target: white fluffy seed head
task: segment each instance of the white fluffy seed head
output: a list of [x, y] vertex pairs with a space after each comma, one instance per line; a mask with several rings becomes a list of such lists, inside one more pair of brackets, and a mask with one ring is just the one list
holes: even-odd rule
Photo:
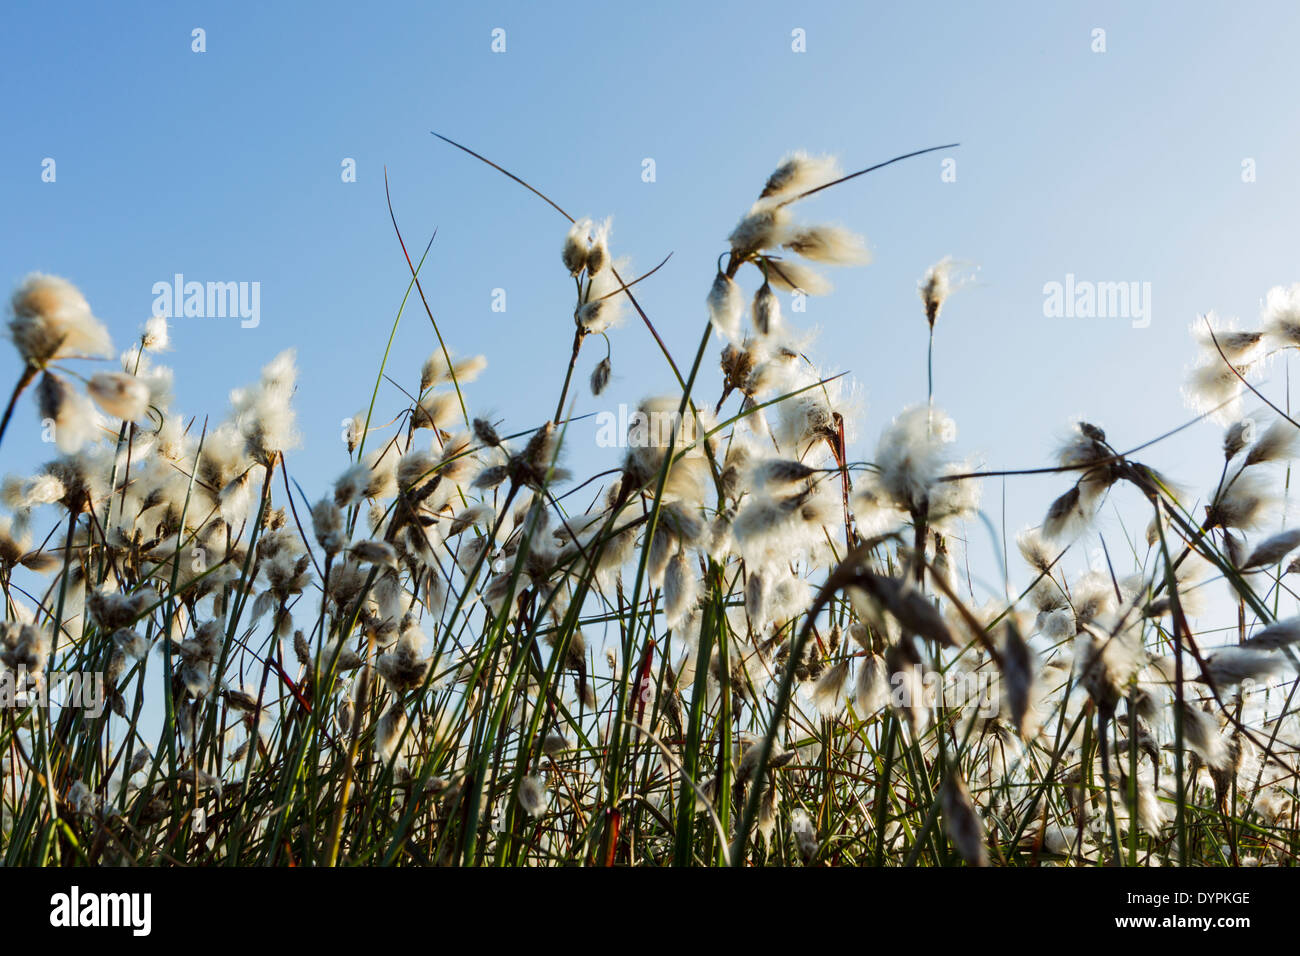
[[726, 341], [737, 343], [741, 337], [741, 319], [744, 309], [743, 296], [737, 283], [722, 272], [718, 272], [707, 298], [707, 304], [710, 321], [718, 335]]
[[814, 686], [812, 696], [814, 705], [822, 716], [827, 718], [834, 717], [844, 708], [844, 691], [850, 668], [850, 660], [845, 658], [825, 671]]
[[1277, 416], [1254, 441], [1246, 455], [1245, 466], [1267, 462], [1290, 460], [1300, 457], [1300, 429], [1285, 417]]
[[949, 460], [949, 446], [955, 439], [955, 424], [942, 411], [926, 406], [914, 406], [904, 410], [882, 434], [876, 449], [877, 478], [881, 491], [901, 510], [924, 514], [937, 484]]
[[832, 156], [812, 156], [802, 151], [797, 151], [785, 157], [769, 177], [760, 195], [760, 199], [779, 198], [788, 198], [840, 178], [839, 162]]
[[1266, 335], [1274, 347], [1300, 347], [1300, 282], [1287, 286], [1278, 286], [1269, 290], [1266, 296], [1263, 317], [1263, 326]]
[[141, 341], [142, 348], [147, 351], [156, 353], [167, 350], [170, 342], [169, 333], [169, 328], [166, 316], [160, 315], [154, 315], [144, 323]]
[[591, 241], [592, 220], [584, 217], [574, 222], [566, 234], [562, 252], [562, 261], [571, 276], [576, 276], [585, 269]]
[[788, 207], [769, 200], [759, 200], [739, 222], [728, 238], [733, 257], [738, 260], [748, 259], [760, 251], [779, 247], [788, 237], [791, 217]]
[[780, 331], [782, 322], [780, 304], [770, 284], [765, 282], [759, 289], [754, 298], [751, 311], [753, 325], [756, 332], [761, 338], [776, 334]]
[[342, 511], [330, 498], [326, 497], [317, 502], [312, 511], [313, 531], [318, 542], [327, 555], [336, 554], [346, 546], [347, 540]]
[[134, 421], [143, 417], [147, 409], [150, 397], [150, 390], [139, 378], [124, 372], [100, 372], [91, 377], [87, 387], [88, 394], [105, 413], [112, 417], [126, 421]]
[[861, 236], [841, 227], [832, 225], [815, 225], [795, 229], [784, 244], [786, 248], [809, 260], [837, 266], [868, 264], [871, 257]]
[[519, 803], [522, 809], [531, 816], [540, 817], [545, 813], [547, 800], [547, 791], [541, 777], [536, 775], [524, 776], [520, 781], [518, 795]]
[[47, 372], [41, 376], [37, 391], [38, 406], [43, 422], [52, 423], [55, 441], [60, 451], [69, 455], [77, 453], [94, 436], [98, 423], [98, 416], [88, 399], [59, 376], [51, 372]]
[[14, 293], [11, 302], [13, 317], [9, 325], [11, 337], [23, 360], [31, 365], [42, 367], [50, 361], [75, 357], [105, 357], [112, 354], [112, 345], [106, 328], [93, 314], [84, 296], [73, 284], [58, 276], [34, 273], [29, 275]]
[[1213, 311], [1199, 318], [1192, 324], [1191, 329], [1194, 339], [1202, 351], [1204, 362], [1223, 364], [1225, 358], [1234, 365], [1249, 364], [1260, 357], [1265, 347], [1265, 332], [1257, 330], [1240, 330], [1236, 328], [1235, 320], [1223, 321]]
[[930, 328], [934, 326], [944, 303], [951, 291], [951, 276], [953, 265], [951, 257], [946, 257], [929, 268], [919, 284], [918, 291], [924, 305], [926, 317]]
[[685, 549], [679, 549], [669, 560], [664, 573], [664, 609], [667, 626], [676, 629], [694, 607], [698, 583]]

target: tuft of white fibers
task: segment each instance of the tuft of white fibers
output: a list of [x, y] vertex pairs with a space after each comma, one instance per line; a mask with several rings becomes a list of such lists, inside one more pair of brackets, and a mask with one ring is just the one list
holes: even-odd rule
[[334, 488], [335, 501], [341, 508], [358, 503], [363, 498], [380, 498], [391, 497], [397, 493], [396, 470], [399, 455], [387, 447], [368, 452], [363, 460], [351, 466], [336, 480]]
[[28, 275], [10, 299], [13, 316], [9, 324], [10, 336], [23, 360], [29, 365], [39, 368], [54, 360], [81, 357], [108, 357], [113, 350], [107, 329], [93, 314], [85, 297], [72, 283], [60, 277], [38, 273]]
[[865, 265], [872, 260], [861, 236], [839, 226], [824, 224], [796, 228], [784, 243], [784, 247], [806, 259], [830, 265]]
[[98, 415], [88, 399], [59, 376], [47, 371], [41, 377], [37, 390], [38, 407], [42, 420], [53, 423], [54, 439], [60, 451], [70, 455], [79, 452], [83, 445], [94, 437], [99, 424]]
[[445, 485], [466, 485], [480, 464], [472, 453], [472, 437], [470, 432], [462, 430], [445, 437], [439, 436], [443, 443], [439, 466], [439, 473]]
[[439, 349], [430, 354], [423, 364], [421, 370], [420, 393], [424, 393], [433, 386], [449, 383], [454, 379], [459, 386], [474, 381], [487, 366], [487, 359], [482, 355], [449, 361], [449, 353]]
[[965, 781], [957, 770], [953, 768], [941, 789], [941, 806], [945, 831], [957, 851], [970, 866], [983, 867], [988, 865], [988, 856], [984, 832], [977, 809]]
[[751, 312], [752, 323], [757, 334], [761, 337], [765, 337], [776, 334], [780, 331], [782, 323], [781, 313], [779, 301], [770, 284], [766, 281], [758, 290], [753, 300]]
[[757, 569], [747, 570], [747, 576], [744, 594], [744, 606], [752, 628], [757, 631], [762, 629], [767, 624], [767, 619], [764, 614], [766, 593], [765, 580], [763, 573]]
[[1273, 480], [1256, 470], [1239, 470], [1225, 481], [1226, 486], [1210, 507], [1207, 521], [1225, 528], [1251, 530], [1268, 522], [1273, 515], [1280, 500]]
[[663, 588], [665, 617], [667, 626], [671, 629], [677, 628], [694, 606], [698, 587], [698, 583], [685, 549], [679, 548], [670, 559], [665, 570]]
[[74, 813], [80, 816], [91, 816], [95, 814], [100, 800], [83, 781], [77, 780], [70, 788], [66, 798]]
[[1300, 642], [1300, 617], [1293, 617], [1285, 619], [1278, 620], [1259, 631], [1242, 643], [1242, 647], [1254, 650], [1273, 650], [1294, 645]]
[[925, 308], [925, 312], [929, 326], [933, 328], [944, 303], [952, 290], [951, 279], [953, 264], [951, 257], [945, 257], [929, 268], [918, 285], [918, 292]]
[[591, 242], [591, 232], [593, 224], [590, 218], [583, 217], [573, 222], [566, 235], [562, 251], [562, 262], [572, 277], [576, 277], [585, 269]]
[[1281, 532], [1268, 538], [1255, 547], [1240, 568], [1246, 570], [1279, 563], [1290, 553], [1300, 546], [1300, 528]]
[[213, 687], [213, 679], [210, 668], [206, 664], [189, 661], [184, 661], [180, 670], [181, 679], [188, 693], [198, 699], [204, 699], [210, 694]]
[[591, 374], [589, 384], [592, 395], [598, 396], [603, 393], [609, 382], [612, 369], [610, 359], [608, 355], [597, 364]]
[[367, 412], [363, 408], [344, 422], [344, 438], [349, 455], [356, 450], [368, 432], [367, 423]]
[[1224, 359], [1236, 366], [1248, 365], [1258, 359], [1263, 353], [1265, 335], [1263, 331], [1242, 331], [1237, 329], [1235, 320], [1223, 321], [1213, 311], [1193, 322], [1190, 330], [1207, 363], [1224, 365]]
[[[1152, 782], [1143, 774], [1139, 774], [1136, 781], [1137, 803], [1137, 823], [1142, 831], [1154, 837], [1159, 835], [1162, 828], [1169, 820], [1168, 813], [1158, 797]], [[1128, 824], [1130, 817], [1126, 801], [1115, 801], [1115, 812], [1117, 823]], [[1125, 775], [1120, 773], [1120, 790], [1127, 793], [1128, 781]], [[1097, 822], [1102, 823], [1100, 817]]]
[[520, 807], [532, 817], [540, 817], [545, 813], [549, 796], [543, 780], [539, 775], [529, 775], [521, 778], [519, 782], [518, 797]]
[[765, 844], [770, 844], [776, 825], [776, 814], [780, 800], [780, 791], [773, 781], [764, 782], [761, 793], [756, 827]]
[[255, 489], [260, 488], [266, 470], [264, 465], [258, 464], [247, 468], [237, 474], [229, 481], [220, 487], [217, 498], [222, 518], [232, 526], [238, 526], [247, 520], [254, 498]]
[[823, 485], [814, 492], [802, 492], [788, 497], [776, 498], [758, 494], [749, 496], [738, 512], [732, 524], [732, 533], [741, 553], [747, 560], [760, 564], [778, 560], [784, 555], [788, 559], [793, 552], [818, 553], [824, 543], [825, 529], [836, 521], [835, 501], [828, 486]]
[[15, 510], [32, 508], [39, 505], [57, 502], [66, 494], [66, 487], [54, 474], [42, 473], [27, 479], [7, 475], [0, 485], [0, 499], [6, 507]]
[[1211, 768], [1221, 771], [1227, 769], [1232, 759], [1227, 742], [1221, 735], [1217, 721], [1208, 713], [1184, 700], [1182, 707], [1182, 727], [1185, 744]]
[[[375, 726], [374, 735], [375, 756], [384, 763], [393, 761], [397, 754], [398, 745], [407, 726], [407, 716], [399, 705], [395, 704], [386, 710]], [[399, 765], [400, 761], [395, 761], [395, 765]]]
[[767, 281], [778, 290], [801, 293], [805, 295], [827, 295], [834, 287], [822, 274], [807, 266], [789, 259], [765, 259]]
[[837, 158], [828, 155], [813, 156], [803, 151], [796, 151], [786, 155], [768, 178], [760, 195], [761, 199], [792, 197], [840, 178], [841, 173]]
[[30, 546], [30, 534], [22, 529], [15, 531], [13, 519], [8, 516], [0, 516], [0, 568], [7, 569], [20, 562]]
[[728, 238], [733, 257], [738, 260], [748, 259], [763, 249], [771, 249], [780, 246], [788, 236], [791, 216], [788, 207], [774, 201], [759, 199], [739, 222]]
[[884, 497], [898, 509], [912, 515], [926, 515], [940, 479], [947, 471], [950, 462], [949, 447], [955, 439], [956, 427], [952, 420], [940, 410], [920, 405], [907, 408], [884, 430], [877, 445], [875, 484]]
[[790, 828], [797, 850], [806, 862], [811, 862], [817, 855], [819, 847], [815, 828], [809, 815], [802, 809], [797, 809], [792, 812], [790, 819]]
[[1080, 626], [1093, 624], [1099, 627], [1109, 624], [1116, 610], [1117, 596], [1109, 574], [1097, 571], [1090, 571], [1078, 577], [1071, 586], [1071, 605]]
[[1229, 461], [1248, 445], [1252, 438], [1256, 427], [1253, 419], [1247, 418], [1233, 423], [1226, 428], [1223, 441], [1223, 448], [1225, 461]]
[[406, 490], [413, 490], [431, 478], [437, 470], [437, 460], [431, 452], [416, 447], [399, 458], [396, 469], [396, 477], [399, 488]]
[[807, 579], [784, 573], [771, 588], [765, 603], [764, 614], [768, 621], [784, 624], [808, 610], [813, 600], [812, 591]]
[[543, 735], [539, 735], [538, 743], [543, 754], [553, 758], [564, 752], [570, 746], [564, 734], [553, 730], [547, 732]]
[[626, 299], [620, 282], [615, 276], [615, 270], [624, 270], [630, 267], [626, 259], [620, 259], [615, 265], [617, 269], [605, 269], [590, 278], [584, 300], [575, 313], [575, 322], [585, 333], [596, 334], [606, 331], [621, 322], [624, 312]]
[[143, 417], [149, 404], [150, 390], [139, 378], [124, 372], [100, 372], [91, 377], [87, 386], [88, 393], [104, 412], [112, 417], [126, 421], [134, 421]]
[[[1065, 857], [1071, 856], [1080, 840], [1077, 828], [1056, 823], [1051, 823], [1040, 829], [1037, 836], [1028, 833], [1022, 842], [1027, 846], [1031, 846], [1041, 838], [1042, 849], [1048, 854]], [[1079, 847], [1081, 855], [1085, 855], [1090, 848], [1085, 839]]]
[[[743, 731], [738, 737], [734, 750], [735, 778], [738, 782], [748, 782], [754, 777], [762, 750], [763, 736]], [[773, 765], [773, 761], [782, 756], [784, 749], [779, 739], [774, 737], [769, 758], [769, 767]]]
[[859, 663], [855, 681], [855, 705], [859, 719], [866, 720], [882, 710], [889, 703], [889, 685], [888, 670], [882, 655], [871, 653]]
[[1099, 706], [1114, 708], [1125, 689], [1134, 678], [1143, 662], [1140, 639], [1136, 640], [1127, 632], [1112, 634], [1080, 621], [1080, 626], [1087, 628], [1091, 639], [1075, 641], [1075, 650], [1080, 683]]
[[413, 410], [412, 424], [415, 429], [425, 429], [434, 428], [444, 431], [451, 426], [459, 416], [461, 407], [456, 392], [449, 391], [433, 391], [423, 396]]
[[844, 689], [848, 678], [851, 660], [845, 658], [826, 670], [817, 681], [812, 691], [812, 701], [819, 713], [826, 718], [834, 717], [843, 710], [844, 702]]
[[[695, 442], [697, 433], [696, 420], [693, 416], [683, 418], [679, 413], [681, 399], [669, 396], [655, 396], [643, 400], [628, 420], [627, 438], [628, 452], [625, 468], [637, 482], [649, 482], [656, 478], [665, 453], [671, 448], [674, 452], [686, 449]], [[703, 451], [697, 445], [684, 459], [679, 460], [670, 473], [669, 479], [690, 460], [691, 456], [702, 457]]]
[[1268, 462], [1290, 460], [1300, 457], [1300, 429], [1285, 417], [1277, 416], [1252, 443], [1245, 459], [1244, 466]]
[[[972, 516], [978, 511], [982, 488], [978, 481], [969, 477], [957, 480], [941, 480], [932, 488], [929, 499], [928, 521], [936, 531], [952, 531], [955, 523]], [[972, 473], [976, 467], [974, 461], [962, 460], [945, 465], [940, 478]]]
[[122, 627], [113, 633], [113, 643], [117, 645], [121, 652], [135, 661], [142, 661], [149, 651], [149, 641], [128, 627]]
[[132, 625], [146, 609], [158, 601], [158, 593], [150, 588], [145, 588], [130, 594], [119, 592], [106, 588], [99, 590], [90, 591], [87, 596], [86, 607], [91, 617], [105, 630], [112, 630]]
[[374, 540], [360, 541], [351, 548], [351, 553], [356, 560], [362, 563], [368, 563], [385, 567], [396, 570], [396, 555], [392, 546], [385, 542]]
[[776, 492], [793, 490], [798, 486], [817, 474], [817, 470], [799, 461], [775, 458], [771, 458], [755, 462], [750, 472], [750, 488]]
[[1048, 545], [1041, 530], [1030, 528], [1021, 531], [1016, 538], [1017, 546], [1022, 556], [1034, 571], [1040, 574], [1046, 574], [1050, 572], [1058, 552], [1053, 551]]
[[1249, 376], [1259, 367], [1258, 363], [1247, 363], [1231, 366], [1224, 362], [1216, 353], [1212, 359], [1207, 358], [1190, 370], [1183, 388], [1185, 402], [1199, 414], [1207, 415], [1211, 420], [1227, 425], [1240, 417], [1243, 393], [1245, 388], [1242, 379]]
[[743, 295], [739, 286], [734, 280], [719, 270], [716, 276], [706, 300], [710, 321], [719, 337], [731, 343], [738, 343], [741, 338], [741, 323], [744, 310]]
[[1062, 467], [1086, 471], [1088, 467], [1104, 462], [1111, 457], [1111, 453], [1105, 442], [1105, 432], [1095, 425], [1080, 420], [1072, 423], [1068, 433], [1058, 446], [1055, 455], [1057, 461]]
[[433, 662], [423, 655], [427, 641], [417, 626], [411, 625], [403, 629], [397, 641], [384, 653], [380, 655], [376, 663], [376, 669], [396, 694], [404, 694], [421, 686]]
[[610, 263], [610, 256], [608, 246], [608, 240], [611, 228], [611, 220], [608, 218], [601, 223], [593, 227], [591, 242], [587, 252], [585, 263], [585, 268], [589, 277], [599, 276]]
[[0, 628], [0, 661], [12, 670], [25, 669], [29, 674], [38, 675], [44, 670], [52, 651], [51, 634], [44, 628], [26, 623], [20, 624], [16, 621], [7, 621]]
[[233, 390], [231, 394], [235, 422], [246, 441], [246, 453], [263, 464], [272, 465], [280, 452], [296, 446], [299, 437], [295, 429], [295, 417], [291, 402], [296, 382], [295, 349], [287, 349], [279, 354], [263, 368], [259, 383], [253, 387]]
[[1285, 659], [1271, 651], [1248, 647], [1228, 647], [1214, 653], [1205, 660], [1205, 678], [1220, 690], [1249, 681], [1257, 682], [1274, 676], [1282, 669]]
[[788, 376], [785, 386], [791, 389], [803, 389], [779, 402], [776, 409], [779, 417], [775, 437], [780, 446], [799, 458], [808, 454], [816, 443], [838, 439], [838, 424], [834, 407], [839, 397], [839, 380], [822, 385], [818, 384], [820, 377], [816, 369], [804, 368]]
[[593, 682], [589, 679], [579, 676], [575, 678], [575, 688], [579, 699], [586, 710], [594, 710], [597, 705], [597, 699]]
[[1295, 283], [1288, 287], [1278, 286], [1271, 288], [1266, 295], [1263, 322], [1264, 331], [1273, 346], [1278, 348], [1291, 347], [1300, 347], [1300, 283]]
[[168, 350], [170, 342], [169, 328], [166, 316], [162, 315], [153, 315], [143, 325], [141, 340], [141, 345], [144, 350], [150, 352], [159, 352]]
[[1012, 727], [1018, 734], [1025, 735], [1029, 727], [1029, 715], [1035, 699], [1037, 660], [1035, 654], [1021, 634], [1013, 619], [1008, 619], [1004, 631], [1002, 675], [1005, 693], [1005, 704]]
[[1036, 626], [1040, 635], [1045, 639], [1055, 644], [1075, 636], [1078, 630], [1074, 612], [1067, 607], [1039, 613], [1036, 620]]
[[[141, 346], [137, 343], [129, 350], [120, 356], [122, 371], [135, 377], [147, 390], [148, 395], [146, 405], [152, 405], [164, 413], [168, 410], [172, 402], [175, 375], [173, 370], [167, 366], [155, 365], [149, 354], [141, 350]], [[164, 415], [163, 425], [170, 421], [174, 416]]]
[[729, 509], [717, 514], [710, 524], [706, 544], [706, 552], [709, 558], [724, 564], [731, 553], [733, 545], [732, 526], [732, 520], [734, 513]]

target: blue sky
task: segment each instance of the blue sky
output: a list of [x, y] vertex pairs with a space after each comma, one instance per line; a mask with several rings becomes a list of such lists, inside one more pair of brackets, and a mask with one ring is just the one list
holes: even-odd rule
[[[803, 320], [821, 330], [809, 353], [830, 372], [849, 371], [865, 395], [858, 458], [898, 410], [925, 397], [925, 330], [915, 286], [926, 267], [947, 254], [978, 268], [978, 279], [950, 300], [940, 320], [935, 370], [937, 400], [957, 419], [960, 443], [994, 468], [1042, 465], [1072, 416], [1099, 422], [1120, 446], [1134, 445], [1188, 419], [1178, 388], [1194, 354], [1187, 327], [1206, 309], [1254, 321], [1267, 288], [1300, 280], [1294, 229], [1300, 209], [1294, 61], [1300, 18], [1293, 4], [777, 4], [317, 4], [6, 4], [0, 47], [6, 148], [0, 152], [0, 267], [11, 286], [34, 269], [72, 278], [124, 348], [153, 305], [152, 285], [182, 272], [188, 280], [260, 282], [261, 325], [244, 330], [234, 318], [178, 319], [173, 328], [178, 410], [222, 417], [229, 388], [251, 380], [274, 354], [293, 345], [303, 372], [297, 403], [306, 445], [288, 457], [290, 472], [314, 495], [347, 465], [338, 423], [366, 403], [408, 275], [384, 202], [384, 167], [409, 247], [438, 232], [422, 281], [451, 348], [489, 356], [490, 368], [468, 394], [472, 406], [522, 429], [550, 414], [571, 344], [572, 285], [558, 259], [566, 223], [537, 198], [429, 135], [433, 128], [471, 146], [537, 185], [574, 215], [614, 216], [613, 249], [643, 271], [672, 251], [672, 259], [638, 294], [678, 360], [688, 364], [705, 318], [703, 302], [723, 240], [781, 156], [794, 148], [836, 153], [849, 170], [921, 147], [960, 140], [961, 148], [901, 164], [833, 189], [804, 205], [803, 217], [836, 221], [866, 234], [875, 262], [837, 275], [832, 296], [811, 301]], [[1083, 280], [1150, 282], [1152, 320], [1045, 318], [1043, 286], [1070, 273]], [[613, 386], [598, 400], [579, 390], [579, 415], [671, 390], [672, 377], [635, 316], [613, 334]], [[1151, 463], [1201, 487], [1217, 476], [1219, 430], [1205, 424], [1152, 451]], [[418, 303], [405, 315], [388, 372], [412, 390], [435, 338]], [[0, 471], [25, 470], [46, 457], [28, 400], [0, 453]], [[1037, 521], [1063, 481], [1032, 477], [1008, 486], [1010, 530]], [[571, 439], [575, 471], [611, 466], [614, 453], [594, 447], [595, 425]], [[17, 359], [0, 352], [0, 380], [18, 376]], [[593, 343], [578, 367], [583, 381], [601, 352]], [[712, 354], [701, 398], [718, 395]], [[940, 161], [956, 158], [957, 181], [942, 182]], [[206, 30], [206, 53], [191, 52], [192, 29]], [[343, 159], [356, 159], [357, 182], [341, 182]], [[985, 499], [998, 521], [1000, 489], [990, 484]], [[40, 179], [45, 157], [57, 161], [55, 183]], [[493, 289], [506, 289], [506, 312], [492, 312]], [[401, 397], [388, 387], [379, 407], [395, 412]], [[493, 29], [506, 30], [506, 52], [491, 51]], [[1255, 160], [1256, 182], [1242, 182], [1242, 160]], [[655, 182], [642, 181], [643, 159], [655, 160]], [[791, 50], [794, 29], [805, 31], [806, 52]], [[1097, 28], [1105, 30], [1105, 52], [1092, 51]]]

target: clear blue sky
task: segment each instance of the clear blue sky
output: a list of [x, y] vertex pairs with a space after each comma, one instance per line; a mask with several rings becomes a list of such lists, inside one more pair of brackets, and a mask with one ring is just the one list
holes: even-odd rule
[[[524, 428], [549, 415], [571, 342], [572, 286], [557, 257], [566, 223], [537, 198], [429, 135], [433, 128], [470, 145], [540, 187], [575, 215], [614, 216], [614, 250], [644, 270], [672, 251], [671, 263], [640, 288], [640, 299], [681, 361], [688, 362], [704, 320], [703, 301], [722, 242], [781, 155], [794, 148], [837, 153], [850, 170], [919, 147], [959, 140], [956, 183], [940, 181], [940, 155], [907, 162], [825, 193], [803, 211], [864, 232], [876, 256], [870, 267], [837, 273], [835, 294], [812, 302], [804, 319], [822, 330], [811, 355], [862, 383], [867, 405], [859, 458], [895, 411], [925, 397], [925, 334], [915, 281], [944, 254], [979, 266], [979, 282], [949, 300], [938, 333], [936, 397], [957, 418], [960, 442], [995, 468], [1040, 465], [1072, 415], [1100, 422], [1120, 445], [1134, 444], [1187, 419], [1178, 388], [1194, 352], [1186, 330], [1200, 310], [1254, 318], [1269, 286], [1299, 280], [1300, 134], [1295, 95], [1300, 16], [1294, 4], [879, 4], [875, 3], [435, 4], [336, 3], [6, 4], [0, 33], [4, 143], [0, 156], [0, 273], [11, 286], [32, 269], [63, 274], [78, 283], [123, 348], [152, 308], [152, 285], [183, 272], [188, 279], [261, 282], [261, 326], [244, 330], [232, 319], [178, 319], [173, 328], [178, 410], [222, 416], [229, 388], [250, 380], [277, 351], [295, 345], [303, 372], [298, 401], [306, 447], [289, 457], [290, 471], [315, 495], [346, 465], [338, 423], [366, 401], [408, 275], [383, 202], [385, 165], [407, 244], [419, 248], [438, 227], [423, 283], [450, 345], [460, 353], [486, 352], [492, 366], [468, 394], [474, 406]], [[1123, 319], [1045, 319], [1042, 286], [1069, 273], [1088, 280], [1151, 282], [1152, 324], [1139, 330]], [[635, 316], [614, 334], [614, 385], [599, 401], [580, 392], [579, 414], [669, 389], [673, 381]], [[1151, 463], [1202, 484], [1215, 478], [1217, 430], [1207, 424], [1155, 451]], [[410, 388], [435, 341], [421, 308], [406, 316], [389, 371]], [[23, 470], [44, 457], [29, 401], [1, 451], [0, 471]], [[1011, 530], [1036, 520], [1064, 483], [1040, 477], [1011, 486]], [[604, 467], [614, 453], [594, 449], [594, 428], [574, 435], [574, 465]], [[0, 379], [18, 375], [16, 357], [0, 351]], [[357, 183], [340, 182], [344, 157], [357, 160]], [[506, 30], [506, 53], [491, 52], [491, 30]], [[492, 289], [507, 290], [507, 312], [492, 312]], [[1255, 159], [1257, 182], [1241, 182], [1241, 161]], [[206, 30], [206, 53], [191, 52], [193, 28]], [[44, 158], [56, 159], [57, 182], [41, 182]], [[791, 51], [793, 29], [806, 30], [806, 53]], [[1106, 30], [1106, 53], [1092, 52], [1094, 27]], [[656, 182], [641, 181], [645, 157], [656, 160]], [[702, 396], [717, 396], [713, 357]], [[596, 343], [580, 365], [583, 380], [598, 356]], [[985, 494], [997, 519], [996, 485]]]

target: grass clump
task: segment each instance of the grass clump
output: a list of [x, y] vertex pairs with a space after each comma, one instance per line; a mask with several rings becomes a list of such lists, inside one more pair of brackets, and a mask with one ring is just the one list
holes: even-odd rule
[[[32, 474], [5, 477], [0, 528], [1, 676], [13, 693], [0, 715], [0, 857], [7, 865], [1027, 865], [1288, 864], [1297, 848], [1295, 666], [1300, 624], [1280, 613], [1299, 536], [1274, 522], [1300, 428], [1249, 381], [1265, 361], [1300, 341], [1296, 288], [1273, 290], [1261, 332], [1237, 332], [1206, 319], [1189, 393], [1227, 426], [1219, 480], [1196, 518], [1192, 498], [1144, 461], [1150, 444], [1123, 451], [1096, 424], [1076, 422], [1049, 471], [1064, 485], [1041, 525], [1019, 535], [1022, 588], [977, 596], [963, 543], [989, 476], [959, 454], [954, 421], [932, 402], [900, 410], [865, 461], [853, 460], [854, 413], [840, 377], [807, 359], [780, 295], [826, 293], [821, 267], [863, 263], [865, 245], [844, 228], [798, 221], [799, 201], [885, 164], [843, 177], [832, 160], [793, 153], [772, 174], [722, 250], [692, 362], [678, 364], [635, 297], [636, 277], [612, 254], [609, 224], [573, 218], [559, 257], [574, 285], [572, 348], [550, 420], [512, 424], [474, 416], [480, 358], [454, 359], [441, 331], [416, 383], [388, 379], [388, 357], [348, 435], [349, 461], [319, 501], [309, 501], [285, 461], [295, 442], [293, 353], [277, 356], [216, 424], [172, 409], [164, 320], [152, 319], [115, 372], [81, 375], [81, 359], [112, 354], [108, 334], [76, 287], [57, 277], [31, 275], [14, 294], [10, 330], [23, 364], [0, 433], [30, 388], [61, 455]], [[681, 387], [641, 403], [617, 460], [582, 481], [563, 466], [577, 367], [603, 339], [588, 387], [599, 395], [617, 364], [611, 329], [635, 312]], [[1151, 520], [1128, 569], [1069, 571], [1071, 548], [1091, 537], [1099, 507], [1119, 497]], [[933, 345], [959, 277], [947, 258], [921, 279], [917, 328]], [[46, 702], [70, 673], [102, 679], [104, 709]], [[1231, 592], [1232, 630], [1215, 627], [1209, 583]], [[704, 396], [701, 373], [716, 348], [721, 394]], [[1241, 417], [1245, 395], [1265, 403], [1267, 414]], [[429, 309], [411, 257], [411, 291]]]

